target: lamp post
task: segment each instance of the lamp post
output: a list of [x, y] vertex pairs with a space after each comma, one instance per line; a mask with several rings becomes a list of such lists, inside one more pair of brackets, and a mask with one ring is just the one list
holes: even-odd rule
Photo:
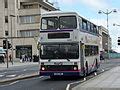
[[109, 29], [109, 17], [108, 19], [109, 14], [114, 13], [112, 12], [116, 13], [117, 12], [116, 9], [109, 11], [108, 8], [106, 12], [101, 10], [99, 10], [98, 14], [104, 14], [108, 17], [106, 18], [107, 24], [108, 36], [108, 46], [107, 44], [108, 48], [108, 59], [110, 59], [109, 54], [109, 40], [110, 42], [109, 38], [110, 40]]
[[113, 26], [120, 26], [120, 25], [114, 23]]
[[15, 17], [15, 15], [10, 15], [11, 21], [11, 32], [10, 30], [11, 34], [11, 37], [10, 35], [11, 39], [11, 45], [12, 45], [11, 49], [12, 53], [11, 51], [11, 55], [12, 59], [11, 57], [12, 61], [11, 59], [12, 63], [13, 66], [13, 35], [12, 28], [13, 30], [12, 25], [12, 17]]

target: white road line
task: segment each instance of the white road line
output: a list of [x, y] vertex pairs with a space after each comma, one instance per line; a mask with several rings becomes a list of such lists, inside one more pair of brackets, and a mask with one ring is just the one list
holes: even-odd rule
[[11, 83], [8, 85], [12, 85], [19, 82], [20, 81], [16, 81]]
[[27, 71], [25, 68], [23, 71]]
[[43, 78], [45, 76], [41, 76], [38, 78]]
[[11, 78], [16, 76], [16, 74], [12, 74], [14, 75], [8, 75], [5, 77]]
[[13, 82], [9, 84], [4, 85], [0, 85], [0, 87], [4, 87], [12, 85], [19, 82], [20, 81], [17, 81]]
[[86, 81], [85, 77], [82, 81], [78, 81], [70, 83], [67, 85], [66, 90], [70, 90], [70, 85], [74, 84], [81, 83], [85, 81]]
[[3, 72], [1, 73], [0, 74], [6, 74], [8, 72]]
[[0, 74], [0, 78], [4, 76], [4, 74]]

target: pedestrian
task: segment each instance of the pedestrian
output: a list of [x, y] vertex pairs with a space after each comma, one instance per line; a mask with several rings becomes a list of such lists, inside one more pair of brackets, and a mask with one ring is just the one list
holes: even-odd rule
[[22, 56], [20, 54], [20, 61], [22, 64]]
[[9, 58], [9, 60], [12, 64], [12, 57], [10, 53]]
[[22, 62], [26, 61], [25, 60], [25, 55], [23, 53], [22, 58]]
[[100, 60], [104, 60], [104, 55], [103, 57], [104, 53], [103, 51], [100, 51]]

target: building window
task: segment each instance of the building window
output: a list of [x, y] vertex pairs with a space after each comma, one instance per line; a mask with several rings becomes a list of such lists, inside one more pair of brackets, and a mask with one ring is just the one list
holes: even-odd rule
[[32, 37], [38, 35], [39, 31], [40, 30], [21, 30], [19, 31], [18, 32], [18, 37]]
[[20, 8], [23, 9], [31, 9], [38, 8], [38, 4], [32, 4], [26, 5], [26, 3], [22, 2], [20, 4]]
[[8, 8], [8, 0], [4, 0], [4, 2], [5, 8]]
[[8, 36], [8, 31], [5, 31], [5, 36]]
[[8, 16], [5, 16], [5, 23], [8, 23]]
[[35, 23], [39, 23], [40, 21], [40, 16], [38, 15], [34, 15], [32, 16], [20, 16], [20, 24], [26, 24]]

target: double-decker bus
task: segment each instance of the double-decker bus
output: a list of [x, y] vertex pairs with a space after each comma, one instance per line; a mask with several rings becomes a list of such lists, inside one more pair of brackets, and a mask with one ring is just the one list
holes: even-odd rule
[[59, 12], [53, 11], [55, 12], [50, 12], [42, 14], [41, 17], [41, 23], [40, 36], [38, 42], [39, 43], [40, 43], [39, 51], [40, 53], [40, 69], [39, 74], [42, 76], [48, 76], [52, 77], [61, 76], [83, 76], [89, 74], [89, 73], [94, 71], [97, 70], [100, 64], [99, 47], [100, 44], [98, 43], [100, 42], [99, 35], [98, 26], [94, 24], [86, 19], [78, 15], [77, 13], [73, 12], [65, 12], [57, 11]]

